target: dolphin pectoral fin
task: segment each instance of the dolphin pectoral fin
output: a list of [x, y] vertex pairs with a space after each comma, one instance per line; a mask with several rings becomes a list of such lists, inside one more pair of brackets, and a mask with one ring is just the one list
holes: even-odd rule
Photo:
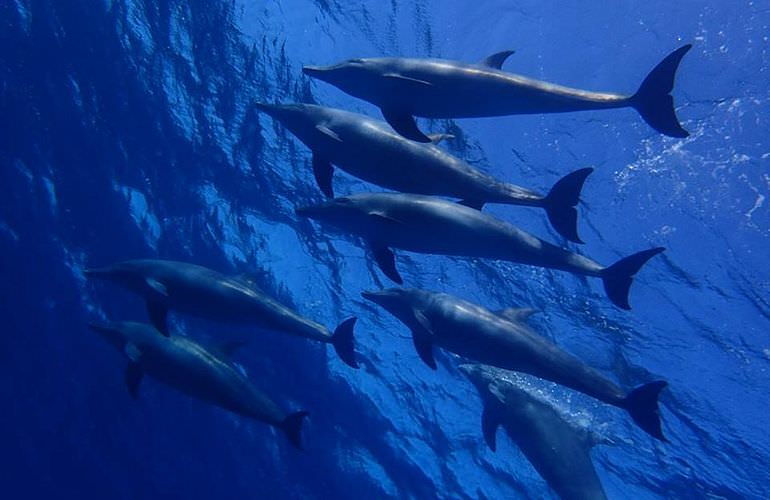
[[419, 130], [414, 118], [411, 114], [392, 109], [387, 109], [383, 108], [382, 113], [385, 119], [394, 130], [405, 138], [418, 142], [425, 143], [430, 143], [431, 139]]
[[497, 315], [508, 320], [518, 322], [523, 322], [529, 319], [529, 317], [538, 312], [538, 310], [530, 308], [508, 308], [503, 310], [495, 311]]
[[427, 81], [410, 77], [395, 73], [387, 73], [383, 75], [383, 77], [391, 80], [396, 81], [412, 84], [421, 87], [426, 88], [433, 87], [432, 83]]
[[458, 204], [481, 211], [486, 202], [484, 201], [469, 199], [464, 199], [466, 200], [461, 200], [457, 202]]
[[428, 365], [431, 369], [436, 370], [437, 368], [436, 362], [433, 353], [433, 343], [430, 336], [419, 332], [413, 332], [413, 342], [417, 352], [422, 361]]
[[452, 134], [427, 134], [427, 136], [430, 140], [432, 144], [436, 145], [445, 140], [455, 139], [454, 138], [456, 137]]
[[334, 196], [332, 180], [334, 169], [330, 162], [321, 158], [317, 155], [313, 153], [312, 160], [312, 166], [315, 179], [318, 186], [324, 195], [328, 198], [333, 198]]
[[143, 371], [140, 364], [136, 362], [130, 362], [127, 366], [125, 372], [125, 382], [129, 393], [134, 399], [138, 399], [138, 394], [140, 383], [143, 377]]
[[417, 324], [412, 330], [413, 336], [413, 342], [420, 358], [430, 367], [435, 370], [437, 367], [433, 353], [433, 339], [434, 335], [430, 321], [421, 310], [414, 309], [413, 314]]
[[487, 57], [480, 62], [480, 65], [489, 67], [494, 69], [501, 70], [503, 64], [508, 57], [516, 52], [512, 50], [506, 50], [491, 55]]
[[145, 280], [148, 286], [156, 293], [162, 296], [167, 297], [168, 293], [167, 289], [165, 285], [159, 281], [153, 278], [146, 278]]
[[329, 128], [323, 125], [316, 125], [315, 129], [316, 128], [319, 132], [335, 141], [342, 143], [343, 141], [341, 137], [335, 132]]
[[497, 429], [500, 424], [499, 413], [494, 404], [488, 404], [484, 404], [482, 415], [482, 432], [486, 443], [493, 452], [496, 451], [496, 437]]
[[403, 284], [403, 280], [396, 267], [395, 259], [395, 255], [390, 249], [383, 245], [370, 243], [371, 252], [378, 266], [387, 277], [399, 285]]
[[168, 310], [166, 306], [159, 302], [151, 300], [146, 301], [148, 315], [153, 326], [162, 334], [168, 337], [169, 335], [167, 324], [167, 316]]

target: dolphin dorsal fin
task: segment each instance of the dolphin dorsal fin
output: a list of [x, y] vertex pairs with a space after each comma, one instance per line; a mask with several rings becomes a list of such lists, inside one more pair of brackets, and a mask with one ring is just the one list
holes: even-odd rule
[[343, 141], [341, 137], [335, 132], [326, 126], [320, 124], [315, 127], [319, 132], [332, 139], [338, 142], [342, 143]]
[[494, 312], [499, 316], [510, 321], [519, 322], [524, 322], [528, 320], [530, 316], [540, 311], [530, 308], [515, 308], [511, 307], [513, 308], [508, 308], [497, 311]]
[[501, 70], [503, 64], [508, 57], [516, 52], [512, 50], [506, 50], [491, 55], [487, 57], [480, 62], [480, 65], [488, 67], [499, 70]]

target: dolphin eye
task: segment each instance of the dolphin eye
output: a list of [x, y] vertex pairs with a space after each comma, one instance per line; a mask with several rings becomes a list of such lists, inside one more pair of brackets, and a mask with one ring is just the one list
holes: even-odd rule
[[348, 63], [353, 64], [360, 65], [364, 64], [364, 60], [359, 58], [355, 58], [357, 59], [350, 59], [348, 62]]
[[346, 197], [341, 197], [343, 198], [338, 198], [337, 201], [340, 204], [344, 205], [348, 205], [352, 204], [352, 200]]

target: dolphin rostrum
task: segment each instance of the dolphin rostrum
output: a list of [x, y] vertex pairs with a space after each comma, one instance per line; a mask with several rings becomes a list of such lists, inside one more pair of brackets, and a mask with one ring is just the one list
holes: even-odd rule
[[106, 267], [85, 270], [85, 276], [113, 281], [145, 298], [149, 316], [154, 326], [164, 334], [168, 334], [166, 317], [169, 309], [204, 318], [232, 322], [252, 324], [264, 330], [276, 331], [332, 344], [340, 358], [350, 366], [357, 368], [354, 351], [353, 330], [356, 318], [350, 318], [342, 322], [333, 334], [324, 326], [301, 316], [258, 289], [252, 280], [240, 276], [231, 277], [201, 266], [188, 263], [155, 259], [125, 261]]
[[184, 336], [172, 335], [166, 337], [150, 325], [133, 322], [112, 322], [108, 323], [94, 323], [89, 326], [128, 357], [129, 362], [125, 372], [125, 382], [129, 392], [134, 398], [138, 397], [140, 382], [145, 374], [192, 397], [223, 408], [234, 413], [266, 423], [283, 431], [293, 446], [301, 449], [301, 428], [303, 419], [309, 414], [304, 411], [288, 414], [282, 410], [265, 394], [256, 388], [243, 373], [221, 354], [216, 354]]
[[502, 63], [514, 52], [506, 51], [495, 54], [476, 64], [436, 59], [380, 58], [352, 59], [327, 67], [305, 66], [303, 70], [305, 74], [332, 84], [347, 93], [378, 106], [391, 126], [406, 138], [422, 142], [430, 142], [430, 138], [417, 128], [414, 116], [429, 118], [458, 118], [566, 112], [631, 107], [637, 110], [645, 121], [653, 128], [664, 135], [681, 138], [690, 135], [681, 126], [676, 116], [670, 93], [673, 89], [675, 73], [683, 57], [692, 46], [688, 44], [671, 53], [649, 73], [634, 95], [594, 92], [562, 86], [502, 71]]
[[655, 248], [636, 253], [606, 267], [588, 258], [555, 246], [494, 217], [463, 205], [428, 196], [391, 193], [362, 193], [331, 200], [319, 205], [296, 209], [298, 214], [326, 222], [366, 240], [378, 265], [389, 278], [399, 284], [404, 283], [396, 268], [394, 255], [390, 247], [419, 253], [482, 258], [509, 261], [570, 272], [575, 274], [602, 278], [606, 294], [614, 304], [623, 309], [630, 309], [628, 296], [633, 277], [646, 261], [665, 249]]
[[[271, 105], [258, 103], [256, 107], [279, 121], [312, 150], [313, 171], [320, 189], [328, 197], [333, 197], [332, 177], [334, 164], [354, 176], [387, 189], [416, 194], [447, 196], [461, 199], [463, 204], [480, 209], [486, 203], [498, 203], [539, 207], [545, 209], [551, 223], [561, 235], [572, 241], [581, 242], [577, 232], [577, 213], [574, 207], [578, 202], [583, 183], [593, 169], [587, 168], [575, 171], [559, 180], [546, 196], [531, 190], [498, 180], [432, 144], [421, 144], [404, 138], [385, 123], [362, 115], [337, 109], [308, 104]], [[434, 142], [446, 136], [438, 135]]]
[[626, 410], [637, 425], [655, 438], [665, 441], [662, 431], [658, 406], [658, 394], [668, 384], [663, 381], [652, 382], [627, 392], [597, 371], [535, 332], [525, 322], [534, 311], [530, 309], [508, 309], [496, 312], [450, 295], [423, 290], [394, 288], [385, 290], [363, 292], [362, 296], [382, 307], [407, 326], [412, 332], [414, 345], [421, 359], [432, 368], [436, 368], [432, 347], [437, 346], [474, 361], [504, 369], [526, 373], [578, 391], [600, 401]]
[[564, 500], [606, 500], [606, 495], [597, 474], [590, 456], [591, 449], [597, 442], [597, 437], [586, 428], [580, 428], [566, 419], [563, 414], [548, 401], [523, 384], [513, 373], [478, 364], [463, 364], [458, 367], [477, 388], [482, 399], [482, 433], [487, 444], [492, 450], [496, 451], [496, 432], [499, 426], [503, 427], [547, 484]]

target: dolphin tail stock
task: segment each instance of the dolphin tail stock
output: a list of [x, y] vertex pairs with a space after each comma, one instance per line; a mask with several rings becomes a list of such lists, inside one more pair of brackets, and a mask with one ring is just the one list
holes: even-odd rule
[[635, 389], [623, 400], [622, 407], [627, 410], [634, 421], [639, 427], [652, 436], [664, 442], [669, 442], [662, 433], [660, 416], [658, 404], [659, 393], [669, 384], [664, 381], [656, 381], [639, 386]]
[[575, 207], [579, 201], [582, 188], [587, 177], [593, 172], [594, 168], [584, 168], [568, 174], [556, 182], [544, 200], [543, 206], [547, 213], [548, 218], [552, 226], [565, 238], [576, 243], [583, 243], [577, 233], [577, 211]]
[[302, 451], [301, 434], [301, 429], [304, 418], [308, 416], [310, 412], [304, 411], [300, 411], [288, 415], [278, 426], [286, 435], [291, 444], [298, 449]]
[[358, 364], [355, 358], [354, 339], [354, 328], [357, 318], [353, 316], [343, 321], [335, 330], [330, 341], [338, 355], [344, 362], [353, 368], [358, 368]]
[[634, 276], [648, 260], [666, 249], [662, 247], [658, 247], [636, 253], [623, 259], [608, 267], [604, 268], [601, 272], [600, 277], [602, 278], [606, 294], [615, 305], [622, 309], [629, 310], [631, 309], [628, 299], [629, 292]]
[[639, 112], [642, 117], [652, 128], [665, 135], [680, 138], [688, 137], [689, 133], [680, 125], [675, 112], [673, 98], [670, 94], [673, 88], [676, 71], [682, 59], [693, 45], [687, 44], [670, 54], [651, 71], [642, 83], [637, 92], [630, 99], [631, 105]]

